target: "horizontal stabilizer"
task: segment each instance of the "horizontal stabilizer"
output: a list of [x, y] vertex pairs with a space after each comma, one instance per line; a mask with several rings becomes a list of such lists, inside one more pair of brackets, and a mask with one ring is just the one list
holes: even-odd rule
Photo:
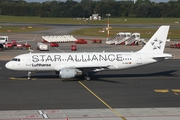
[[157, 60], [159, 59], [163, 60], [161, 59], [168, 59], [174, 57], [170, 54], [159, 54], [161, 55], [153, 56], [153, 59]]

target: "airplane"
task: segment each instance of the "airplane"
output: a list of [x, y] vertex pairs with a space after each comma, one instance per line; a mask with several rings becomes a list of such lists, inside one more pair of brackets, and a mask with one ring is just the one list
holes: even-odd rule
[[31, 80], [31, 72], [36, 71], [54, 71], [59, 74], [59, 77], [64, 79], [73, 78], [77, 76], [82, 76], [86, 79], [84, 80], [89, 80], [91, 79], [89, 75], [90, 72], [95, 72], [93, 73], [100, 72], [106, 70], [115, 70], [131, 68], [145, 65], [153, 63], [172, 58], [171, 54], [164, 53], [165, 46], [168, 33], [170, 26], [168, 25], [163, 25], [165, 26], [160, 26], [159, 28], [143, 48], [138, 51], [134, 52], [96, 52], [62, 53], [32, 53], [22, 54], [15, 57], [10, 61], [5, 64], [5, 66], [7, 69], [19, 71], [28, 71], [27, 80]]

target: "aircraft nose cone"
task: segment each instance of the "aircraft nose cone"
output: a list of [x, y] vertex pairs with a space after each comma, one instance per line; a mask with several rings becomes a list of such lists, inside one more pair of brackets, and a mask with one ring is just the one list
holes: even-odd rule
[[6, 68], [8, 69], [12, 69], [12, 64], [9, 62], [8, 61], [5, 65]]

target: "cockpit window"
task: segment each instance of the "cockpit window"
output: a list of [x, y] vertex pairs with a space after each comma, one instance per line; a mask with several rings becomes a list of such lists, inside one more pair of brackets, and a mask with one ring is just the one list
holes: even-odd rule
[[20, 62], [20, 59], [18, 58], [13, 58], [12, 61], [16, 61]]

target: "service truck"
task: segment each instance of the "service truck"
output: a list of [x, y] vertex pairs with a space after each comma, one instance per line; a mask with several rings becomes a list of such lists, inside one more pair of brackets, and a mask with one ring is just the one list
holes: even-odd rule
[[48, 50], [48, 45], [44, 44], [45, 43], [38, 42], [37, 45], [37, 50], [44, 51]]
[[5, 45], [8, 41], [8, 36], [0, 36], [0, 50], [3, 50], [5, 46]]

